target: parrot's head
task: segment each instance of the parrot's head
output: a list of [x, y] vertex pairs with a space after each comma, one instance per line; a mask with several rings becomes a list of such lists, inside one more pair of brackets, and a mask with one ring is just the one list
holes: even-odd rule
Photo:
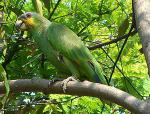
[[23, 14], [18, 18], [18, 20], [15, 25], [16, 25], [17, 28], [23, 31], [28, 30], [35, 28], [37, 28], [41, 25], [44, 25], [44, 22], [47, 22], [47, 19], [43, 17], [36, 13], [32, 12], [27, 12]]

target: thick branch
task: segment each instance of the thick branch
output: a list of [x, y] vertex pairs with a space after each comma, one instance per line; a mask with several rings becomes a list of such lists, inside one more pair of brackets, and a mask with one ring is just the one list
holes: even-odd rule
[[138, 31], [139, 35], [141, 39], [143, 51], [145, 56], [148, 68], [148, 72], [150, 76], [150, 11], [149, 13], [150, 9], [150, 1], [148, 0], [133, 0], [135, 14], [136, 24]]
[[[150, 105], [146, 102], [139, 100], [136, 98], [132, 96], [127, 93], [113, 87], [96, 83], [88, 82], [89, 81], [80, 82], [74, 81], [70, 81], [67, 86], [67, 89], [65, 94], [83, 96], [91, 96], [101, 98], [107, 100], [108, 100], [122, 106], [132, 112], [136, 114], [149, 114], [150, 112], [150, 108], [149, 110]], [[41, 79], [31, 79], [33, 80], [27, 79], [24, 79], [20, 80], [14, 80], [10, 81], [10, 87], [11, 93], [26, 92], [39, 92], [37, 91], [52, 94], [64, 94], [62, 88], [62, 83], [61, 81], [57, 82], [52, 85], [49, 86], [49, 80]], [[3, 94], [5, 93], [5, 89], [4, 84], [3, 82], [0, 82], [0, 93]]]

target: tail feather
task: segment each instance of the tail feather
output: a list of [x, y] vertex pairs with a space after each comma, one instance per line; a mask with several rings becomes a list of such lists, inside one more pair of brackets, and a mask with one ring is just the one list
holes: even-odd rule
[[101, 81], [98, 75], [95, 71], [95, 67], [93, 63], [90, 61], [88, 61], [88, 62], [90, 66], [93, 70], [95, 72], [94, 77], [94, 79], [96, 83], [101, 83]]
[[[95, 74], [94, 77], [95, 82], [98, 83], [102, 83], [102, 82], [97, 74]], [[96, 72], [95, 71], [95, 73], [96, 73]]]
[[94, 81], [98, 83], [108, 84], [107, 78], [105, 76], [103, 72], [103, 71], [100, 66], [97, 62], [98, 61], [93, 61], [92, 63], [91, 61], [89, 62], [92, 69], [93, 69], [94, 75]]

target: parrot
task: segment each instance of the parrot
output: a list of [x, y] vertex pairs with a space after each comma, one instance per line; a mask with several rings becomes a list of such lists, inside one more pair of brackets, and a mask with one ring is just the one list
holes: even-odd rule
[[93, 56], [90, 51], [84, 44], [82, 41], [72, 30], [65, 26], [65, 25], [49, 21], [48, 19], [34, 12], [26, 12], [19, 17], [17, 22], [16, 23], [16, 27], [21, 30], [23, 31], [27, 31], [31, 33], [35, 42], [36, 42], [39, 48], [44, 54], [53, 66], [61, 73], [67, 76], [67, 78], [64, 82], [64, 85], [66, 82], [66, 84], [71, 80], [73, 80], [72, 77], [75, 79], [92, 81], [93, 82], [97, 83], [108, 84], [107, 78], [106, 78], [101, 66]]

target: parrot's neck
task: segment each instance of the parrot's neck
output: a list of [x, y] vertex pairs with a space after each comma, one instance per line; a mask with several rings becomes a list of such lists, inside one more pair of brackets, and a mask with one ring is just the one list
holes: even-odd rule
[[38, 26], [33, 27], [35, 28], [30, 29], [30, 32], [34, 34], [38, 35], [42, 34], [45, 30], [47, 30], [51, 23], [50, 21], [45, 21], [47, 22], [43, 22], [36, 25]]

